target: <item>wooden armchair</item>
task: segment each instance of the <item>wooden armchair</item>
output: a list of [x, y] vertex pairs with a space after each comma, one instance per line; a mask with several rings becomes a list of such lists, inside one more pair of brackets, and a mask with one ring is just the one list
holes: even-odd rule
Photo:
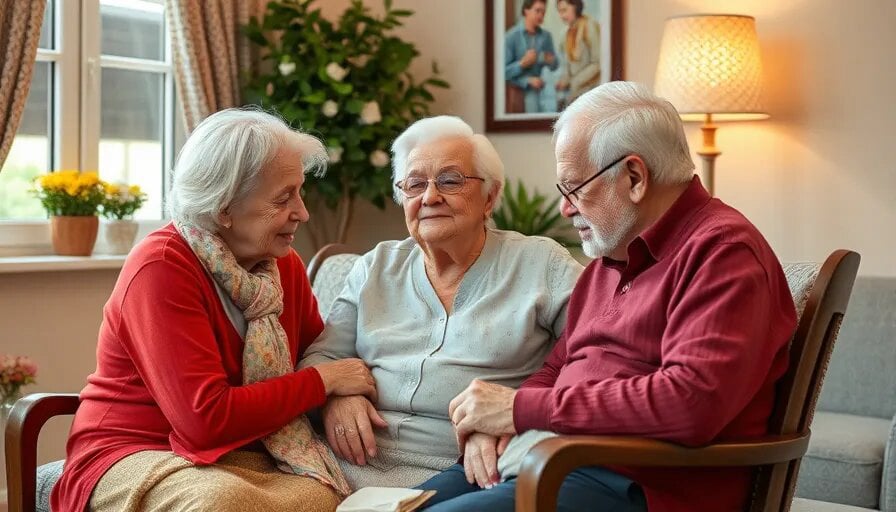
[[[806, 300], [790, 349], [790, 366], [779, 384], [768, 436], [746, 441], [711, 445], [700, 448], [687, 448], [675, 444], [648, 439], [619, 436], [561, 436], [540, 442], [529, 453], [523, 461], [516, 488], [516, 510], [520, 512], [555, 511], [559, 488], [565, 477], [579, 467], [601, 465], [670, 467], [757, 466], [754, 491], [748, 510], [752, 512], [787, 512], [790, 508], [801, 459], [808, 446], [811, 422], [829, 358], [850, 297], [860, 259], [856, 252], [839, 250], [831, 254], [820, 268]], [[799, 297], [795, 297], [798, 306], [803, 305]]]
[[[37, 508], [36, 497], [38, 480], [37, 473], [37, 447], [40, 430], [49, 419], [55, 416], [75, 414], [79, 405], [79, 394], [37, 393], [28, 395], [16, 402], [8, 418], [5, 435], [8, 504], [8, 512], [35, 512]], [[318, 297], [322, 313], [327, 310], [340, 290], [341, 286], [357, 255], [351, 252], [346, 245], [330, 244], [319, 251], [308, 264], [307, 274]], [[54, 475], [49, 485], [53, 484], [58, 475]], [[337, 255], [342, 255], [337, 258], [329, 258]]]
[[75, 414], [79, 405], [79, 394], [34, 393], [26, 396], [17, 401], [10, 413], [7, 423], [5, 435], [5, 442], [8, 508], [8, 512], [36, 512], [37, 467], [37, 443], [40, 430], [49, 419], [55, 416]]

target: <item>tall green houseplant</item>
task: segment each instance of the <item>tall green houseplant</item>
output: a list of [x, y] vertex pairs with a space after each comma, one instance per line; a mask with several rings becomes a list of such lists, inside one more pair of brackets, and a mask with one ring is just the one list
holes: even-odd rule
[[254, 18], [243, 28], [247, 37], [261, 48], [264, 71], [250, 78], [246, 91], [248, 101], [278, 111], [288, 123], [323, 138], [331, 160], [324, 177], [308, 177], [306, 202], [312, 211], [319, 213], [324, 209], [334, 210], [337, 223], [335, 229], [325, 224], [325, 216], [316, 215], [307, 232], [316, 249], [328, 241], [345, 242], [357, 198], [361, 197], [382, 209], [392, 195], [389, 148], [393, 140], [413, 121], [429, 115], [433, 88], [448, 88], [448, 83], [438, 78], [438, 69], [433, 62], [431, 76], [417, 82], [408, 70], [419, 53], [413, 44], [392, 34], [413, 11], [392, 8], [392, 0], [384, 0], [383, 15], [376, 16], [359, 0], [354, 0], [336, 21], [326, 20], [314, 5], [316, 0], [286, 0], [268, 3], [263, 20]]

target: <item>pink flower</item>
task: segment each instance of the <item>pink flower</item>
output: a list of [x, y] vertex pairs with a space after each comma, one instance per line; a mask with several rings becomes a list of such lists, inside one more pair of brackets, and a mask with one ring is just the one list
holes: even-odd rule
[[0, 394], [3, 398], [16, 395], [21, 387], [28, 384], [34, 383], [37, 372], [37, 366], [30, 358], [23, 356], [4, 355], [0, 364]]

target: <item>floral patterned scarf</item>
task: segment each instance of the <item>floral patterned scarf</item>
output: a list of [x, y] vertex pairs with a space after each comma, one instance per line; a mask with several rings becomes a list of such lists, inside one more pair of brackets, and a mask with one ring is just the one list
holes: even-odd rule
[[[277, 263], [272, 259], [260, 263], [250, 273], [241, 267], [221, 237], [195, 225], [175, 222], [175, 226], [213, 278], [243, 313], [247, 324], [243, 353], [243, 384], [249, 384], [284, 375], [293, 371], [286, 333], [278, 320], [283, 308], [283, 295]], [[331, 450], [314, 432], [306, 415], [301, 415], [277, 431], [263, 438], [263, 443], [282, 471], [314, 478], [330, 486], [343, 497], [352, 492]]]

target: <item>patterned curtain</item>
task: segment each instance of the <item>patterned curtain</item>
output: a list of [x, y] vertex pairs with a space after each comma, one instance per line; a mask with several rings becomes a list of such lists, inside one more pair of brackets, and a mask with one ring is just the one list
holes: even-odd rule
[[0, 170], [7, 156], [22, 117], [31, 83], [44, 12], [47, 0], [0, 0]]
[[165, 0], [168, 24], [171, 28], [173, 59], [186, 129], [189, 133], [207, 116], [222, 109], [241, 105], [241, 78], [256, 66], [257, 61], [252, 54], [249, 41], [242, 35], [240, 27], [248, 22], [250, 16], [260, 16], [263, 11], [264, 0]]

